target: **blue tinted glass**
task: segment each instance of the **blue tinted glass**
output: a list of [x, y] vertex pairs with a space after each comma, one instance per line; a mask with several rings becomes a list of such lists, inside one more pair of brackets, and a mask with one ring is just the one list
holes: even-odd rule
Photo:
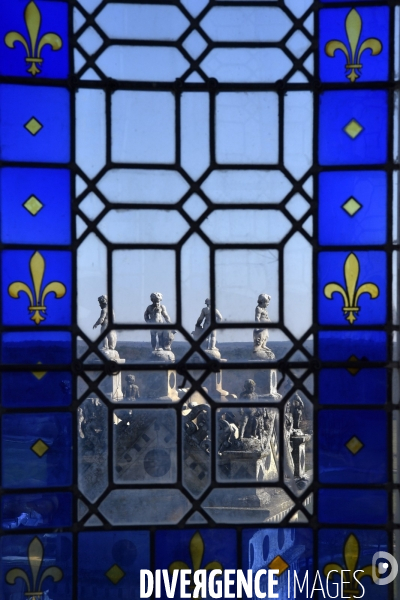
[[79, 553], [78, 557], [79, 571], [78, 575], [79, 583], [79, 596], [80, 600], [99, 598], [106, 598], [110, 600], [118, 600], [122, 598], [139, 598], [139, 585], [140, 569], [150, 569], [150, 548], [149, 531], [114, 531], [112, 532], [90, 532], [80, 534], [78, 540]]
[[321, 173], [319, 181], [319, 242], [324, 245], [382, 244], [386, 243], [386, 218], [387, 192], [386, 173], [377, 171], [337, 171]]
[[320, 99], [319, 157], [321, 165], [374, 164], [384, 164], [387, 159], [387, 125], [388, 103], [387, 93], [382, 91], [356, 90], [358, 91], [336, 91], [322, 93]]
[[[322, 81], [339, 82], [360, 81], [380, 81], [388, 79], [389, 51], [389, 11], [388, 7], [357, 8], [356, 11], [349, 7], [344, 9], [336, 8], [332, 10], [327, 9], [320, 11], [320, 76]], [[346, 29], [346, 20], [350, 14], [348, 24], [354, 36], [359, 32], [358, 44], [353, 57]], [[333, 52], [326, 45], [335, 40], [342, 42], [346, 47], [350, 60], [349, 62], [343, 50], [337, 49]], [[348, 63], [362, 65], [358, 68], [353, 70], [345, 67]], [[361, 45], [366, 42], [368, 47], [359, 55]], [[374, 48], [375, 55], [371, 54], [370, 43]], [[371, 38], [378, 41], [368, 42]], [[327, 55], [334, 53], [333, 57]]]
[[[388, 511], [387, 492], [383, 490], [326, 489], [325, 489], [319, 491], [318, 514], [319, 520], [324, 523], [361, 524], [386, 524], [388, 517]], [[334, 511], [331, 507], [335, 507]]]
[[[10, 325], [27, 325], [37, 326], [41, 324], [48, 325], [69, 325], [71, 320], [71, 253], [62, 251], [36, 251], [32, 250], [20, 251], [11, 251], [3, 251], [2, 259], [3, 275], [2, 289], [3, 309], [3, 323]], [[34, 283], [40, 282], [40, 275], [43, 277], [38, 298], [37, 299]], [[24, 283], [29, 289], [32, 296], [33, 307], [27, 291], [19, 291]]]
[[[200, 536], [201, 539], [197, 539], [197, 547], [203, 547], [203, 554], [200, 568], [205, 569], [210, 562], [217, 562], [221, 564], [223, 569], [237, 569], [237, 543], [236, 538], [237, 534], [235, 530], [224, 529], [222, 536], [220, 530], [211, 529], [191, 530], [175, 530], [156, 531], [156, 544], [155, 548], [156, 556], [156, 569], [168, 569], [170, 565], [177, 561], [186, 563], [188, 569], [193, 569], [194, 560], [196, 560], [196, 556], [192, 556], [190, 550], [190, 543], [194, 536]], [[162, 585], [161, 598], [167, 598], [164, 587]], [[174, 597], [178, 599], [181, 597], [178, 589]], [[218, 568], [215, 564], [212, 568]]]
[[[11, 535], [3, 536], [1, 543], [2, 560], [0, 570], [0, 587], [2, 600], [30, 599], [32, 595], [27, 592], [33, 589], [27, 589], [27, 582], [31, 586], [32, 576], [31, 565], [28, 557], [43, 557], [42, 561], [34, 564], [38, 566], [40, 575], [36, 583], [38, 584], [46, 568], [51, 566], [54, 573], [58, 575], [55, 582], [53, 577], [47, 575], [42, 584], [42, 592], [47, 591], [47, 598], [52, 599], [72, 600], [72, 551], [72, 534], [58, 533], [36, 535]], [[14, 568], [22, 570], [26, 575], [26, 582], [18, 576], [14, 584], [7, 584], [6, 579], [7, 573]], [[44, 593], [40, 598], [46, 600]]]
[[[272, 561], [278, 557], [284, 560], [288, 566], [282, 576], [277, 577], [278, 584], [274, 588], [274, 592], [279, 594], [279, 598], [309, 598], [305, 589], [301, 593], [296, 587], [296, 596], [294, 596], [293, 583], [294, 571], [303, 580], [307, 570], [312, 572], [313, 560], [313, 532], [309, 529], [282, 528], [280, 529], [274, 528], [266, 529], [244, 529], [242, 535], [242, 568], [245, 572], [252, 568], [253, 574], [260, 569], [278, 568], [273, 565], [269, 567]], [[289, 576], [291, 581], [290, 594], [288, 584]]]
[[[322, 529], [318, 536], [318, 552], [319, 560], [318, 569], [322, 575], [327, 565], [338, 564], [342, 570], [348, 569], [348, 561], [356, 560], [355, 569], [364, 569], [372, 564], [373, 555], [378, 551], [388, 551], [388, 536], [386, 532], [381, 530], [339, 529]], [[376, 600], [387, 600], [389, 585], [376, 585], [370, 576], [366, 574], [360, 579], [361, 572], [356, 576], [361, 582], [362, 586], [352, 579], [354, 585], [343, 588], [343, 594], [341, 594], [341, 581], [340, 572], [332, 574], [332, 583], [329, 583], [329, 593], [331, 597], [350, 596], [350, 589], [354, 590], [353, 598], [360, 597]], [[343, 572], [343, 580], [349, 580], [349, 572]], [[357, 554], [350, 550], [355, 547], [359, 550]], [[329, 597], [325, 590], [325, 598]]]
[[0, 134], [0, 155], [2, 160], [28, 161], [39, 162], [56, 162], [67, 163], [70, 158], [70, 130], [69, 109], [70, 95], [67, 89], [47, 87], [37, 87], [22, 85], [14, 85], [2, 84], [0, 88], [0, 111], [1, 115]]
[[62, 371], [56, 372], [40, 370], [40, 364], [69, 364], [72, 359], [71, 337], [69, 333], [63, 332], [23, 332], [3, 334], [2, 342], [2, 363], [17, 364], [26, 364], [39, 365], [36, 370], [31, 370], [27, 372], [3, 372], [1, 381], [2, 385], [2, 405], [11, 407], [24, 406], [46, 406], [69, 405], [72, 398], [72, 377], [70, 372]]
[[[37, 43], [33, 53], [35, 59], [38, 55], [38, 45], [45, 34], [54, 34], [46, 39], [59, 49], [54, 50], [49, 43], [42, 46], [40, 53], [41, 62], [26, 62], [27, 53], [21, 41], [4, 43], [7, 33], [16, 32], [25, 39], [32, 57], [32, 50], [29, 33], [27, 26], [32, 17], [32, 13], [35, 9], [31, 5], [30, 12], [24, 13], [29, 3], [25, 0], [14, 0], [10, 3], [6, 0], [0, 0], [0, 9], [2, 16], [0, 23], [0, 38], [2, 42], [0, 46], [0, 74], [5, 75], [10, 75], [34, 78], [66, 78], [68, 74], [68, 6], [66, 2], [47, 2], [39, 0], [34, 1], [40, 16], [41, 21]], [[13, 38], [12, 33], [7, 39]]]
[[53, 413], [27, 414], [7, 414], [3, 416], [2, 431], [2, 458], [3, 488], [41, 488], [57, 486], [67, 486], [71, 484], [72, 469], [71, 440], [71, 415], [64, 413]]
[[319, 413], [319, 471], [321, 483], [383, 483], [387, 481], [387, 418], [385, 412], [376, 410], [324, 410]]
[[[319, 377], [319, 402], [323, 404], [384, 404], [387, 399], [387, 373], [385, 368], [358, 368], [349, 366], [349, 368], [322, 368]], [[364, 360], [378, 362], [383, 362], [387, 360], [387, 341], [385, 332], [371, 331], [325, 331], [319, 333], [319, 354], [321, 361], [332, 361], [339, 362], [359, 360]]]
[[48, 528], [68, 527], [72, 525], [72, 494], [68, 493], [57, 493], [39, 493], [23, 494], [3, 495], [1, 505], [1, 525], [3, 529], [28, 529], [50, 527]]
[[1, 241], [4, 243], [18, 243], [29, 244], [33, 243], [54, 244], [69, 244], [71, 239], [70, 212], [70, 174], [68, 170], [55, 169], [5, 168], [0, 170]]
[[[374, 324], [384, 324], [386, 320], [386, 253], [377, 251], [358, 251], [354, 252], [320, 252], [318, 269], [319, 281], [319, 319], [321, 324], [330, 324], [350, 326], [352, 322], [357, 325]], [[356, 294], [351, 303], [354, 310], [347, 310], [345, 297], [352, 285], [356, 285]], [[330, 285], [337, 284], [342, 291]], [[367, 283], [371, 284], [366, 288], [361, 286]]]

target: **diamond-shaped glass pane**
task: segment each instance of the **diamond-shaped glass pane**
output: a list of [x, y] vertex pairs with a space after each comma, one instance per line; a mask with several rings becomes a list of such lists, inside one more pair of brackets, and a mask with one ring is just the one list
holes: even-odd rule
[[364, 444], [355, 436], [353, 436], [346, 444], [347, 449], [353, 454], [355, 455], [363, 448]]
[[348, 134], [347, 135], [353, 139], [354, 139], [362, 132], [363, 128], [355, 119], [353, 119], [344, 127], [344, 131]]
[[26, 201], [23, 205], [30, 214], [34, 216], [43, 208], [43, 203], [37, 198], [33, 195], [32, 196], [26, 200]]
[[43, 440], [39, 439], [32, 445], [31, 449], [37, 456], [42, 457], [49, 449], [49, 447]]
[[100, 213], [104, 208], [104, 204], [94, 193], [90, 193], [81, 203], [79, 206], [82, 211], [87, 217], [91, 219], [95, 219]]
[[342, 205], [342, 207], [350, 216], [354, 216], [362, 207], [362, 206], [355, 198], [351, 197]]
[[278, 576], [280, 576], [284, 571], [288, 569], [289, 565], [288, 564], [282, 557], [278, 555], [268, 564], [269, 569], [274, 569], [279, 571]]
[[78, 42], [84, 49], [88, 54], [92, 54], [96, 52], [100, 47], [102, 45], [103, 41], [100, 35], [91, 27], [90, 27], [79, 37]]
[[286, 207], [294, 218], [299, 219], [309, 210], [310, 206], [308, 202], [299, 194], [297, 194], [287, 203]]
[[43, 127], [41, 123], [34, 117], [32, 117], [24, 126], [32, 135], [36, 135], [42, 128]]
[[186, 213], [194, 220], [198, 219], [205, 211], [207, 207], [206, 203], [196, 194], [193, 194], [185, 203], [183, 207]]
[[286, 43], [286, 45], [291, 52], [297, 57], [302, 56], [309, 47], [311, 43], [304, 34], [297, 30], [289, 39]]
[[202, 53], [207, 46], [207, 43], [201, 35], [197, 31], [193, 31], [186, 39], [182, 44], [189, 54], [195, 59]]

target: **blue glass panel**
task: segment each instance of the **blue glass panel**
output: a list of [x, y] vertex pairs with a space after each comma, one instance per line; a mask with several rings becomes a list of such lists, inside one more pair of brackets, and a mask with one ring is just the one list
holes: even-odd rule
[[386, 218], [387, 192], [386, 173], [378, 171], [336, 171], [321, 173], [319, 181], [319, 242], [324, 245], [343, 245], [384, 244], [386, 240]]
[[[275, 528], [266, 529], [244, 529], [242, 535], [242, 570], [252, 569], [253, 573], [261, 569], [278, 568], [269, 566], [273, 560], [279, 557], [287, 563], [288, 567], [277, 579], [279, 584], [274, 587], [274, 592], [279, 594], [280, 599], [295, 597], [300, 598], [308, 598], [305, 588], [301, 593], [296, 587], [296, 596], [294, 596], [293, 583], [294, 571], [303, 580], [307, 571], [312, 572], [313, 562], [313, 541], [312, 530], [308, 529], [283, 528], [279, 529]], [[289, 594], [288, 573], [290, 573], [290, 592]], [[262, 591], [267, 592], [266, 588]]]
[[[42, 555], [43, 559], [38, 561], [39, 570], [35, 588], [37, 588], [45, 571], [49, 567], [60, 569], [61, 573], [57, 571], [57, 575], [61, 577], [56, 582], [48, 572], [42, 583], [41, 590], [43, 594], [40, 598], [46, 600], [45, 590], [47, 593], [47, 598], [67, 600], [72, 600], [72, 556], [73, 550], [71, 534], [59, 533], [36, 535], [9, 535], [2, 537], [1, 546], [2, 557], [0, 574], [1, 580], [0, 586], [2, 600], [20, 600], [33, 597], [39, 597], [34, 594], [28, 594], [27, 583], [32, 586], [33, 575], [29, 561], [29, 556], [37, 558]], [[14, 584], [7, 584], [6, 579], [7, 572], [15, 568], [21, 569], [26, 575], [27, 581], [20, 577], [16, 578]], [[30, 592], [39, 590], [31, 588]]]
[[[40, 14], [41, 23], [37, 43], [33, 56], [37, 58], [37, 47], [41, 40], [43, 35], [50, 33], [56, 34], [60, 38], [61, 46], [58, 50], [53, 50], [49, 43], [43, 46], [40, 53], [41, 63], [26, 62], [27, 54], [26, 50], [21, 42], [14, 43], [14, 47], [10, 48], [4, 41], [6, 36], [9, 32], [17, 32], [24, 38], [32, 55], [32, 51], [29, 33], [25, 19], [25, 9], [28, 4], [27, 0], [14, 0], [10, 3], [6, 0], [0, 0], [0, 9], [2, 16], [0, 24], [0, 74], [34, 78], [66, 78], [68, 74], [68, 4], [63, 2], [47, 2], [39, 0], [35, 0], [35, 4]], [[58, 46], [60, 42], [53, 37], [51, 41], [56, 41]]]
[[3, 243], [17, 243], [30, 244], [34, 243], [47, 244], [69, 244], [71, 239], [70, 220], [70, 174], [68, 170], [55, 169], [10, 168], [0, 169], [1, 239]]
[[[72, 377], [70, 372], [63, 371], [57, 372], [41, 371], [39, 366], [39, 371], [19, 372], [2, 372], [2, 405], [11, 407], [24, 406], [56, 406], [69, 405], [72, 398]], [[3, 335], [2, 354], [2, 363], [17, 364], [69, 364], [72, 359], [71, 336], [66, 332], [35, 332], [8, 333]]]
[[387, 160], [387, 129], [388, 97], [386, 92], [382, 91], [359, 90], [355, 91], [334, 91], [321, 94], [320, 102], [319, 156], [320, 164], [325, 165], [372, 164], [384, 164]]
[[[324, 523], [361, 524], [374, 524], [378, 525], [386, 523], [388, 518], [388, 501], [387, 492], [383, 490], [328, 489], [324, 489], [319, 492], [318, 514], [319, 520]], [[335, 507], [334, 511], [331, 507]]]
[[[324, 404], [384, 404], [387, 399], [387, 371], [382, 368], [359, 368], [349, 369], [333, 368], [329, 369], [325, 368], [321, 369], [319, 376], [319, 403]], [[322, 361], [334, 361], [339, 362], [357, 359], [378, 362], [387, 360], [387, 340], [385, 332], [371, 331], [326, 331], [319, 333], [319, 356]]]
[[[68, 325], [71, 321], [71, 253], [63, 251], [37, 251], [33, 250], [19, 251], [4, 251], [2, 256], [3, 278], [2, 286], [3, 310], [3, 323], [9, 325], [28, 325], [36, 326], [41, 323], [45, 325]], [[10, 289], [9, 285], [19, 282], [27, 285], [30, 290], [35, 307], [45, 307], [45, 310], [29, 310], [31, 303], [27, 292], [19, 290], [19, 297], [12, 297], [9, 292], [16, 294], [17, 285]], [[35, 282], [39, 281], [38, 274], [42, 273], [44, 268], [40, 297], [36, 298], [32, 272], [36, 274]], [[46, 287], [54, 282], [58, 284], [50, 289]], [[42, 293], [49, 290], [44, 299]]]
[[[379, 324], [385, 324], [386, 320], [386, 253], [377, 251], [357, 251], [353, 252], [320, 252], [318, 269], [319, 279], [319, 319], [321, 324], [351, 325], [351, 319], [355, 318], [354, 325]], [[326, 296], [333, 289], [325, 287], [332, 283], [336, 283], [343, 289], [343, 293], [348, 293], [349, 285], [356, 283], [356, 289], [362, 292], [354, 302], [356, 311], [352, 312], [345, 309], [345, 301], [342, 293], [337, 290], [332, 293], [330, 298]], [[355, 282], [351, 277], [346, 283], [345, 274], [345, 266], [351, 266], [351, 274], [357, 274], [357, 269], [353, 256], [355, 256], [358, 264], [358, 277]], [[371, 287], [367, 289], [379, 294], [374, 299], [365, 288], [360, 290], [360, 286], [370, 283], [377, 287]]]
[[[117, 600], [121, 598], [139, 598], [139, 587], [140, 569], [150, 569], [150, 550], [149, 531], [114, 531], [112, 532], [91, 532], [80, 534], [78, 539], [79, 589], [78, 596], [79, 600], [93, 600], [97, 598], [106, 598], [110, 600]], [[110, 579], [114, 574], [115, 580]]]
[[[349, 83], [356, 75], [355, 80], [360, 82], [371, 81], [382, 81], [388, 79], [389, 51], [389, 11], [388, 7], [357, 8], [357, 12], [360, 18], [361, 26], [360, 35], [354, 58], [353, 58], [346, 30], [346, 19], [352, 9], [350, 7], [342, 9], [336, 7], [333, 11], [328, 9], [320, 11], [320, 76], [322, 81]], [[361, 45], [371, 38], [377, 38], [381, 44], [381, 51], [372, 57], [371, 49], [364, 50], [358, 60], [358, 56]], [[334, 58], [326, 54], [326, 44], [333, 40], [340, 41], [346, 46], [350, 62], [342, 50], [335, 50]], [[351, 70], [345, 67], [349, 64], [362, 64], [360, 69]], [[349, 74], [352, 79], [347, 78]]]
[[[236, 530], [224, 529], [222, 535], [220, 530], [211, 529], [189, 530], [174, 530], [165, 530], [156, 532], [156, 569], [168, 569], [172, 563], [178, 561], [186, 563], [189, 569], [193, 569], [193, 565], [198, 557], [191, 555], [190, 548], [190, 543], [195, 535], [200, 535], [202, 540], [198, 540], [198, 548], [202, 543], [204, 550], [200, 568], [205, 569], [208, 563], [216, 561], [221, 564], [223, 569], [237, 569], [237, 551]], [[164, 587], [162, 585], [161, 598], [167, 598]], [[179, 588], [174, 597], [180, 598]], [[212, 568], [219, 568], [215, 566]]]
[[[322, 575], [327, 565], [338, 564], [344, 570], [349, 568], [349, 560], [353, 565], [353, 560], [356, 560], [355, 569], [364, 569], [372, 564], [373, 555], [378, 551], [388, 551], [388, 543], [387, 532], [380, 530], [342, 529], [323, 529], [319, 532], [318, 541], [319, 570]], [[362, 584], [350, 586], [354, 592], [352, 598], [362, 597], [375, 600], [387, 600], [389, 585], [376, 585], [368, 574], [358, 573], [357, 578]], [[332, 579], [329, 585], [329, 591], [330, 597], [349, 597], [351, 593], [348, 586], [344, 586], [343, 595], [340, 588], [340, 572], [332, 574]], [[357, 543], [351, 545], [358, 547], [358, 555], [354, 556], [353, 552], [349, 554], [349, 546], [355, 536]], [[349, 572], [343, 572], [343, 580], [350, 580]], [[329, 598], [325, 587], [325, 597]], [[353, 578], [352, 583], [356, 584]]]
[[71, 415], [66, 413], [27, 414], [7, 414], [3, 416], [2, 431], [2, 460], [3, 486], [7, 488], [32, 488], [60, 486], [67, 486], [71, 484], [72, 469], [71, 436]]
[[67, 163], [70, 158], [70, 128], [69, 109], [70, 95], [68, 91], [62, 88], [42, 87], [2, 84], [0, 88], [0, 112], [1, 116], [0, 133], [0, 159], [6, 160], [45, 162], [56, 162]]
[[51, 528], [67, 527], [72, 526], [72, 494], [68, 493], [33, 493], [29, 494], [21, 494], [5, 495], [2, 497], [1, 510], [1, 525], [3, 529], [28, 529], [48, 527]]
[[319, 469], [321, 483], [383, 483], [387, 481], [387, 417], [385, 411], [371, 410], [324, 410], [319, 413]]

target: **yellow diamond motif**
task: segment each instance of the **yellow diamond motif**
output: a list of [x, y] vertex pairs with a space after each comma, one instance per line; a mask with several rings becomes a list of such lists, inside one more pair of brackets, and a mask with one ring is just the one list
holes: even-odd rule
[[[47, 372], [43, 371], [32, 371], [32, 375], [38, 379], [38, 380], [42, 379]], [[36, 364], [43, 364], [40, 361]]]
[[30, 214], [34, 216], [42, 209], [44, 205], [43, 204], [40, 200], [33, 195], [32, 196], [26, 200], [26, 201], [23, 205]]
[[278, 576], [282, 575], [289, 567], [288, 563], [280, 556], [278, 555], [269, 563], [268, 568], [271, 569], [277, 570], [279, 571]]
[[362, 206], [355, 198], [351, 197], [342, 205], [342, 207], [350, 216], [354, 216], [362, 207]]
[[35, 135], [42, 129], [43, 125], [34, 117], [33, 117], [23, 126], [33, 135]]
[[353, 139], [354, 139], [362, 132], [363, 128], [355, 119], [353, 119], [344, 127], [344, 131]]
[[116, 585], [125, 575], [124, 571], [116, 564], [114, 564], [105, 574], [109, 579], [112, 583]]
[[[357, 367], [351, 367], [347, 368], [347, 370], [348, 372], [355, 376], [359, 371], [360, 369]], [[350, 362], [357, 362], [359, 359], [354, 355], [353, 355], [347, 360]]]
[[346, 444], [347, 449], [354, 455], [355, 455], [363, 448], [364, 444], [355, 436], [353, 436]]
[[39, 439], [31, 446], [31, 450], [38, 456], [41, 457], [49, 450], [49, 446], [44, 442], [40, 439]]

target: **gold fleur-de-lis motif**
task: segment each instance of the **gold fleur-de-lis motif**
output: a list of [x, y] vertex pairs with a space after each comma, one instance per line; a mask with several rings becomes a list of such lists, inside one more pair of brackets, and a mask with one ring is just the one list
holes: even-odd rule
[[[190, 540], [189, 549], [193, 567], [190, 579], [190, 589], [193, 591], [195, 587], [193, 580], [194, 573], [201, 568], [205, 547], [204, 542], [199, 532], [196, 532]], [[191, 569], [184, 561], [175, 561], [170, 565], [169, 570], [171, 576], [175, 570]], [[219, 569], [223, 571], [222, 565], [217, 561], [211, 561], [203, 568], [207, 571], [215, 569]]]
[[[346, 540], [343, 553], [345, 565], [345, 568], [336, 563], [329, 563], [324, 568], [324, 575], [331, 580], [335, 571], [340, 575], [342, 571], [346, 572], [343, 578], [344, 584], [344, 591], [343, 596], [353, 600], [360, 597], [361, 590], [357, 581], [366, 576], [370, 576], [372, 578], [374, 573], [377, 578], [379, 577], [379, 572], [377, 567], [372, 565], [367, 566], [357, 569], [357, 566], [360, 553], [360, 549], [358, 540], [354, 534], [350, 534]], [[357, 579], [354, 578], [354, 574], [356, 570], [358, 570]]]
[[17, 578], [21, 578], [25, 582], [26, 588], [25, 596], [30, 600], [38, 600], [42, 598], [43, 594], [41, 588], [44, 581], [47, 577], [52, 577], [55, 582], [59, 582], [63, 576], [62, 570], [56, 566], [52, 566], [45, 569], [42, 573], [38, 582], [38, 578], [43, 560], [44, 552], [43, 545], [36, 536], [30, 543], [28, 549], [28, 559], [31, 572], [31, 579], [23, 569], [19, 568], [13, 568], [6, 573], [6, 580], [8, 584], [14, 585]]
[[360, 271], [360, 267], [359, 262], [355, 254], [351, 253], [347, 258], [344, 265], [344, 274], [346, 285], [346, 289], [338, 283], [333, 282], [324, 286], [324, 294], [328, 299], [332, 299], [333, 294], [337, 292], [341, 294], [344, 300], [343, 313], [347, 314], [346, 318], [352, 325], [356, 319], [355, 313], [359, 312], [360, 308], [358, 304], [359, 297], [364, 293], [368, 293], [372, 299], [376, 299], [379, 295], [379, 288], [373, 283], [365, 283], [357, 288], [357, 284]]
[[42, 289], [42, 285], [45, 269], [45, 261], [42, 255], [37, 250], [30, 259], [30, 270], [33, 286], [32, 291], [27, 284], [19, 281], [10, 284], [8, 290], [9, 295], [13, 298], [18, 299], [20, 292], [25, 292], [30, 300], [30, 305], [27, 310], [34, 313], [31, 318], [38, 326], [45, 318], [39, 313], [47, 311], [44, 303], [46, 297], [50, 292], [54, 293], [57, 299], [62, 298], [66, 293], [66, 286], [60, 282], [54, 281], [48, 284]]
[[35, 2], [31, 1], [26, 7], [24, 14], [24, 18], [30, 39], [28, 40], [16, 31], [12, 31], [6, 34], [5, 39], [5, 43], [9, 48], [13, 49], [16, 41], [20, 42], [25, 48], [27, 56], [26, 61], [31, 66], [26, 70], [34, 76], [41, 72], [37, 65], [43, 62], [41, 55], [42, 48], [47, 44], [51, 46], [54, 51], [59, 50], [62, 46], [62, 40], [56, 33], [46, 33], [38, 40], [41, 21], [41, 14]]
[[382, 44], [377, 38], [368, 38], [359, 45], [362, 27], [362, 21], [358, 12], [353, 8], [348, 14], [346, 18], [345, 25], [349, 46], [348, 47], [342, 42], [338, 40], [332, 40], [327, 43], [325, 47], [326, 54], [330, 57], [334, 57], [336, 50], [341, 50], [345, 55], [347, 59], [345, 70], [351, 70], [346, 76], [352, 83], [361, 76], [361, 69], [363, 65], [360, 63], [362, 53], [367, 49], [371, 50], [371, 55], [376, 57], [382, 50]]

